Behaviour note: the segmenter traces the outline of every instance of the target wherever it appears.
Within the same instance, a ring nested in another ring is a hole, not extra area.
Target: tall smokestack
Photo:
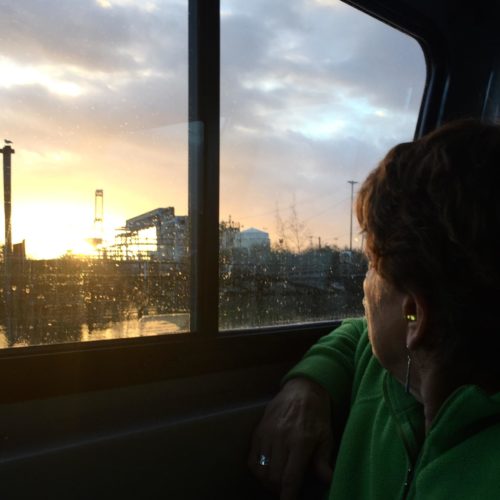
[[[11,141],[5,140],[5,146],[0,151],[3,155],[3,169],[4,191],[5,238],[4,255],[4,273],[5,277],[4,290],[5,314],[5,320],[6,332],[9,346],[13,344],[12,317],[12,275],[11,277],[12,252],[11,201],[11,155],[16,153],[10,145]]]

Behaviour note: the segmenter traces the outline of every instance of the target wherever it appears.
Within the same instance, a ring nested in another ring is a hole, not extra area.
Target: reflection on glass
[[[29,0],[10,0],[4,5],[1,24],[0,69],[2,76],[0,83],[0,126],[6,140],[2,147],[2,158],[5,174],[7,157],[11,159],[11,217],[6,202],[0,228],[5,237],[0,268],[0,347],[28,345],[187,331],[189,277],[187,232],[187,4],[180,0],[105,0],[65,2],[42,3]],[[6,233],[10,223],[12,227],[11,239]]]
[[[415,40],[337,0],[250,2],[243,0],[222,0],[221,7],[221,204],[220,328],[228,329],[323,320],[362,314],[362,282],[366,266],[362,251],[363,241],[351,216],[352,194],[390,147],[413,136],[426,75],[423,53]]]

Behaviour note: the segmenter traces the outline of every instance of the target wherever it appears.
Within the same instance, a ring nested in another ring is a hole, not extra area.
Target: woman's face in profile
[[[374,355],[384,367],[392,373],[400,382],[404,383],[406,364],[406,329],[407,323],[404,317],[403,306],[404,293],[400,292],[393,286],[381,277],[375,269],[370,265],[363,284],[364,296],[363,303],[368,326],[368,333]]]

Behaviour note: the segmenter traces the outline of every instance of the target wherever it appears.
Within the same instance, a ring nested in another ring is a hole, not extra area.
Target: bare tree
[[[276,217],[275,215],[276,223],[276,233],[278,237],[278,242],[276,246],[278,250],[282,250],[287,251],[289,248],[288,243],[287,224],[283,219],[281,215],[278,203],[276,203]]]
[[[288,250],[296,253],[300,253],[305,250],[310,233],[305,222],[301,220],[297,209],[295,195],[293,195],[291,203],[289,207],[289,214],[287,219],[283,221],[278,204],[276,211],[276,230],[278,237],[278,248],[284,250]]]

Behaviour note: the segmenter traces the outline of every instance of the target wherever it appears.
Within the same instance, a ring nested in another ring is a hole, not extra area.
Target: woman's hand
[[[264,483],[280,493],[280,500],[292,500],[297,499],[306,470],[311,466],[320,479],[330,483],[332,470],[329,462],[331,458],[332,440],[330,398],[326,390],[316,383],[304,378],[296,378],[287,382],[279,393],[269,404],[261,421],[254,434],[249,459],[249,465],[254,474]],[[270,463],[266,465],[259,464],[261,461]]]

